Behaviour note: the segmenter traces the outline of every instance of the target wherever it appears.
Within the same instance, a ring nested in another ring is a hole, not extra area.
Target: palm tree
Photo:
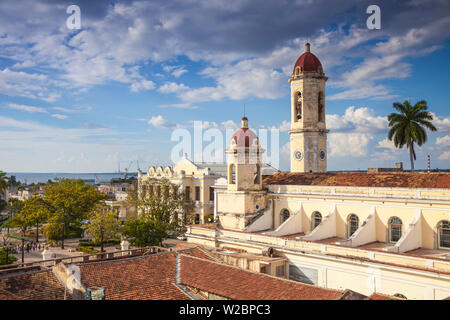
[[[411,171],[414,171],[414,160],[416,160],[416,154],[414,150],[414,142],[419,146],[423,145],[427,139],[427,134],[425,128],[429,129],[431,131],[437,131],[436,127],[432,124],[433,117],[431,113],[427,111],[428,108],[426,100],[421,100],[413,106],[407,100],[402,104],[398,102],[393,103],[393,107],[400,113],[391,113],[388,117],[389,125],[390,129],[388,135],[388,139],[392,141],[393,140],[396,147],[401,149],[405,144],[409,150],[411,165]]]

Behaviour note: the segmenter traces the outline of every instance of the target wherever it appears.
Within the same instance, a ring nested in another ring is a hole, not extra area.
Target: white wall
[[[330,212],[314,230],[309,234],[300,238],[303,240],[315,241],[324,239],[336,236],[336,206],[334,203]]]

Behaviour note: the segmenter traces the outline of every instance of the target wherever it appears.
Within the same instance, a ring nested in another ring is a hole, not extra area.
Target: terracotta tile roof
[[[339,172],[317,173],[299,173],[281,172],[264,178],[263,184],[296,185],[331,186],[377,187],[420,188],[450,188],[450,173],[445,172],[433,173],[412,172],[392,173],[378,173],[356,172]]]
[[[13,300],[64,300],[65,289],[64,288],[57,279],[52,270],[46,270],[44,271],[37,271],[30,273],[26,273],[11,275],[0,279],[0,299]],[[71,299],[68,295],[65,299]]]
[[[179,251],[181,253],[185,255],[191,256],[212,261],[220,261],[216,258],[215,258],[213,254],[209,253],[205,250],[199,247],[195,247],[197,248],[193,248],[185,250]]]
[[[342,295],[341,291],[325,289],[288,280],[278,278],[233,267],[183,255],[179,255],[180,261],[180,282],[185,285],[194,288],[216,294],[223,297],[238,300],[333,300],[338,298]]]
[[[91,287],[98,286],[105,289],[105,300],[186,300],[190,298],[175,286],[176,254],[172,252],[163,253],[117,260],[80,264],[81,280],[85,287]]]
[[[406,300],[404,299],[388,295],[377,293],[373,293],[370,297],[371,300]]]
[[[23,299],[16,295],[8,291],[1,289],[0,290],[0,300],[23,300]]]

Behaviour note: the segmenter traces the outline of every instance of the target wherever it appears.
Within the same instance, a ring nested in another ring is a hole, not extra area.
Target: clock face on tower
[[[320,160],[325,160],[326,155],[325,152],[326,151],[321,150],[319,154]]]
[[[300,150],[296,150],[294,153],[294,159],[299,161],[302,160],[303,156],[302,152]]]

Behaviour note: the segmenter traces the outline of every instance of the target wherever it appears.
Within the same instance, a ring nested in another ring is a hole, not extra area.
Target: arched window
[[[324,121],[324,111],[323,98],[323,94],[324,93],[320,92],[318,94],[318,122],[320,122]]]
[[[396,242],[401,238],[402,234],[402,222],[399,218],[395,217],[391,217],[389,221],[389,241],[392,242]]]
[[[254,184],[260,184],[260,166],[259,164],[255,164],[254,169]]]
[[[320,212],[316,211],[315,211],[312,216],[312,221],[311,230],[313,230],[320,224],[322,220],[322,216]]]
[[[439,248],[443,248],[447,249],[450,248],[450,222],[446,220],[439,222],[438,227],[438,244]]]
[[[284,223],[290,216],[290,213],[288,209],[284,209],[281,211],[280,220],[280,224]]]
[[[235,184],[235,166],[236,165],[232,164],[229,166],[228,177],[228,183],[231,184]]]
[[[350,214],[347,221],[348,229],[348,237],[351,237],[358,228],[359,226],[359,219],[357,215],[353,214]]]
[[[296,119],[299,120],[302,118],[302,96],[301,92],[297,92],[295,96],[295,100],[296,114]]]

